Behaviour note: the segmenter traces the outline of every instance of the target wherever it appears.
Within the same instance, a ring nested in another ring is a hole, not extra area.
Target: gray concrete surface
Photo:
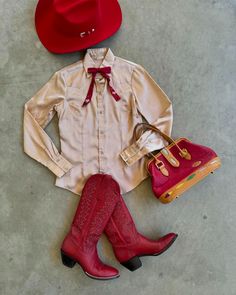
[[[104,236],[99,244],[99,250],[103,260],[118,268],[121,274],[119,279],[107,282],[91,280],[84,275],[79,266],[71,270],[63,266],[60,260],[59,251],[60,244],[72,220],[78,200],[77,196],[68,191],[54,187],[54,176],[48,170],[25,155],[22,150],[22,112],[24,103],[46,82],[53,72],[81,58],[82,54],[53,55],[46,51],[39,42],[34,29],[34,11],[37,0],[28,0],[8,1],[0,0],[0,149],[1,153],[0,172],[0,226],[1,230],[0,249],[0,295],[24,295],[94,294],[109,295],[127,294],[150,295],[154,294],[165,295],[236,295],[236,255],[235,251],[236,235],[236,183],[235,179],[236,163],[235,153],[236,123],[235,83],[236,73],[236,0],[144,0],[120,1],[123,11],[124,19],[122,29],[112,38],[98,45],[98,47],[110,46],[115,54],[143,65],[153,76],[173,101],[174,109],[174,124],[173,137],[186,136],[199,143],[213,147],[221,157],[223,162],[222,168],[196,186],[177,201],[167,206],[163,205],[156,200],[151,192],[149,179],[144,182],[132,192],[124,196],[140,231],[150,237],[156,237],[171,231],[179,232],[179,238],[171,249],[160,257],[147,257],[142,259],[144,267],[133,273],[120,266],[114,256],[110,245]],[[47,130],[57,143],[57,123],[55,120]]]

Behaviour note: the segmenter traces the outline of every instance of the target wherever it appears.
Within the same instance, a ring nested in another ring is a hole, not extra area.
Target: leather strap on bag
[[[161,131],[161,130],[154,126],[148,123],[138,123],[135,127],[134,132],[134,136],[135,140],[138,140],[142,134],[146,131],[151,130],[156,132],[160,134],[169,144],[174,143],[175,143],[173,139]],[[141,126],[143,128],[141,129],[140,128]],[[137,130],[139,129],[141,130]],[[141,131],[141,134],[140,132]]]
[[[133,135],[134,139],[137,141],[144,132],[149,130],[153,131],[157,133],[166,140],[169,144],[173,144],[179,149],[181,157],[188,159],[191,157],[186,149],[181,149],[178,145],[173,139],[156,127],[148,123],[138,123],[135,127]],[[152,153],[150,154],[153,156],[154,156]]]

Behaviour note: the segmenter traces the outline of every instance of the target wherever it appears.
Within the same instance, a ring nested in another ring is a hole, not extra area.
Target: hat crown
[[[35,12],[35,27],[39,38],[45,48],[54,53],[68,53],[88,48],[110,37],[119,29],[122,22],[122,12],[118,0],[39,0]]]
[[[98,17],[99,19],[99,4],[100,0],[53,0],[53,4],[56,15],[56,23],[59,30],[64,32],[69,35],[80,34],[87,34],[89,31],[89,35],[93,30],[94,32],[97,22]]]

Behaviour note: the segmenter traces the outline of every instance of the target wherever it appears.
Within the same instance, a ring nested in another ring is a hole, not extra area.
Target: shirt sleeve
[[[135,98],[138,111],[140,112],[147,122],[153,125],[158,128],[169,136],[171,135],[172,126],[173,122],[173,113],[172,104],[170,100],[164,92],[148,73],[145,69],[138,65],[134,70],[132,76],[132,88],[133,94]],[[152,131],[145,131],[139,139],[130,146],[125,149],[120,155],[125,162],[129,165],[131,165],[150,152],[163,148],[166,144],[165,140],[158,134]]]
[[[34,159],[50,169],[56,176],[61,177],[72,168],[72,164],[60,154],[51,139],[44,130],[47,125],[52,119],[56,112],[56,106],[61,103],[62,103],[65,98],[65,84],[63,78],[59,72],[56,72],[51,78],[24,106],[24,117],[23,128],[24,152]]]

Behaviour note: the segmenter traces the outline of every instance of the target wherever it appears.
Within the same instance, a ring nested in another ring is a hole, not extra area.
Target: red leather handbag
[[[211,148],[196,144],[185,138],[181,138],[174,140],[162,132],[154,126],[146,123],[138,123],[133,134],[137,137],[138,128],[143,126],[142,131],[151,130],[160,134],[169,144],[169,145],[156,154],[150,153],[152,159],[148,161],[147,166],[148,171],[151,177],[152,185],[152,189],[156,197],[163,203],[167,203],[171,202],[182,194],[191,187],[221,166],[220,158],[217,155]]]

